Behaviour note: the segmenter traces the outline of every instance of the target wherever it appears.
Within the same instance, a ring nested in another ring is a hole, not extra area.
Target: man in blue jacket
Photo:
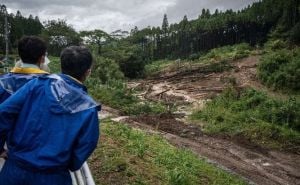
[[[36,77],[42,75],[47,74],[46,71],[41,70],[41,67],[45,61],[47,47],[44,41],[38,37],[34,36],[25,36],[19,40],[18,45],[18,52],[20,57],[22,61],[22,66],[13,68],[10,73],[6,74],[0,76],[0,104],[5,100],[12,94],[26,83]]]
[[[8,158],[0,174],[0,184],[7,185],[71,185],[71,178],[68,170],[74,171],[79,169],[95,148],[99,139],[98,104],[88,95],[85,87],[82,83],[90,73],[92,62],[92,56],[87,48],[76,46],[72,46],[64,50],[61,55],[61,66],[62,74],[58,75],[53,75],[41,76],[30,81],[0,105],[0,137],[5,133],[9,133],[7,141],[8,151]]]
[[[41,70],[41,67],[45,61],[47,47],[44,41],[38,37],[34,36],[25,36],[19,40],[18,45],[18,52],[20,57],[22,61],[22,66],[13,68],[10,73],[0,76],[0,104],[25,84],[31,80],[39,76],[49,74],[45,71]],[[4,148],[0,148],[0,153],[5,157],[5,152]],[[0,147],[1,143],[3,143],[4,136],[0,138]]]

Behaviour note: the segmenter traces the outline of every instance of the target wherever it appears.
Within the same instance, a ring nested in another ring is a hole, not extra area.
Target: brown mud
[[[146,115],[131,117],[126,116],[120,117],[116,110],[110,115],[114,121],[120,122],[124,122],[133,127],[141,129],[147,132],[154,132],[160,134],[172,144],[180,148],[185,148],[190,150],[201,157],[205,158],[209,161],[220,167],[244,178],[251,184],[284,185],[300,185],[300,155],[278,151],[268,150],[255,145],[241,137],[236,137],[232,138],[225,136],[209,136],[203,133],[200,126],[189,124],[185,117],[191,113],[194,108],[198,109],[203,107],[207,101],[221,93],[229,84],[238,90],[248,87],[259,89],[265,89],[256,78],[256,68],[258,61],[258,56],[252,56],[247,58],[230,63],[231,69],[220,72],[205,72],[202,67],[177,72],[171,71],[166,72],[154,78],[146,80],[131,82],[128,85],[129,88],[141,90],[137,96],[142,100],[159,101],[171,106],[175,106],[179,107],[174,114],[150,115]],[[109,113],[112,109],[103,108]]]

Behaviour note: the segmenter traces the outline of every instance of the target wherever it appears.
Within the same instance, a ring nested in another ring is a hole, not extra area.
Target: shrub
[[[213,49],[210,51],[205,55],[199,59],[199,60],[203,62],[208,61],[214,60],[215,61],[220,61],[225,60],[229,61],[231,60],[235,60],[246,57],[251,53],[251,46],[250,48],[249,44],[243,43],[241,44],[230,46],[226,46],[218,48]]]
[[[300,22],[298,22],[292,29],[290,32],[290,39],[293,43],[298,44],[300,44]]]
[[[117,80],[111,80],[104,84],[99,84],[96,79],[93,78],[88,81],[87,85],[89,86],[90,94],[97,100],[101,102],[101,103],[120,110],[125,114],[128,115],[153,114],[159,114],[167,111],[167,107],[159,103],[151,103],[145,102],[147,103],[140,102],[140,100],[135,96],[133,91],[128,89],[123,81]]]
[[[299,91],[300,89],[300,49],[297,48],[293,50],[289,50],[283,49],[281,50],[271,51],[267,53],[261,58],[261,62],[258,67],[258,75],[262,82],[275,90],[286,90]]]
[[[104,84],[108,82],[110,80],[119,80],[124,78],[124,76],[119,67],[117,63],[113,60],[106,58],[100,57],[96,57],[95,60],[92,73],[91,76],[92,78],[96,78],[100,80],[102,84]]]
[[[146,63],[145,62],[142,58],[142,57],[137,54],[134,54],[130,56],[130,57],[120,61],[119,64],[122,71],[126,77],[131,78],[136,78],[142,76],[144,72],[144,68]]]
[[[207,104],[205,108],[199,111],[195,111],[192,115],[191,118],[195,120],[202,120],[208,122],[204,127],[204,130],[209,133],[217,133],[242,136],[256,143],[269,146],[273,145],[287,148],[294,145],[300,146],[300,104],[294,97],[287,100],[276,100],[268,97],[265,93],[250,89],[238,92],[233,89],[228,89],[215,99]]]

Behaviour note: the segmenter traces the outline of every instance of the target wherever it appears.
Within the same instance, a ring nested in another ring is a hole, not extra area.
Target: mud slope
[[[300,155],[267,150],[260,148],[241,138],[224,138],[208,136],[202,133],[201,128],[197,126],[188,124],[184,119],[193,109],[203,107],[205,103],[223,91],[229,83],[234,86],[237,90],[243,89],[245,87],[251,87],[261,89],[265,88],[258,82],[256,75],[256,69],[258,61],[258,56],[252,56],[235,62],[230,62],[231,69],[221,72],[209,72],[205,71],[205,67],[194,67],[189,70],[169,71],[164,73],[159,76],[152,79],[130,82],[127,87],[140,90],[140,93],[136,95],[141,99],[147,101],[160,101],[170,106],[175,106],[179,107],[176,114],[170,115],[141,116],[135,117],[119,117],[116,115],[115,121],[128,123],[130,126],[142,129],[151,132],[159,133],[171,143],[176,146],[189,149],[198,155],[207,159],[217,165],[234,173],[238,174],[246,179],[251,183],[264,185],[268,184],[295,185],[300,185]]]

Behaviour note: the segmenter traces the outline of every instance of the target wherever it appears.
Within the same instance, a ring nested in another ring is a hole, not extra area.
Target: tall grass
[[[296,99],[292,97],[288,100],[281,101],[269,98],[265,93],[259,92],[252,89],[245,90],[241,92],[236,91],[233,89],[229,89],[212,101],[208,103],[206,107],[202,110],[195,111],[191,117],[194,120],[201,120],[206,122],[204,130],[209,133],[225,134],[233,136],[241,136],[255,143],[272,148],[288,148],[290,149],[300,147],[300,104]]]
[[[249,56],[252,52],[252,48],[248,45],[250,44],[243,43],[241,44],[239,44],[231,46],[226,46],[218,48],[213,49],[203,56],[202,55],[199,59],[199,62],[205,63],[209,62],[222,61],[231,61],[243,58]]]
[[[105,84],[103,84],[94,78],[90,78],[86,83],[88,87],[90,94],[97,100],[103,104],[107,105],[113,108],[119,109],[121,111],[125,114],[129,115],[150,114],[159,114],[167,111],[167,107],[163,104],[152,102],[143,102],[134,95],[134,91],[128,89],[124,81],[116,80],[110,80]]]
[[[158,184],[181,185],[206,184],[220,184],[224,185],[228,184],[246,184],[242,180],[219,169],[211,165],[191,152],[186,150],[178,149],[170,144],[160,136],[154,135],[148,135],[141,131],[133,129],[121,123],[115,123],[107,120],[103,122],[101,127],[102,135],[101,147],[97,148],[89,161],[96,183],[97,184]]]
[[[265,53],[262,57],[258,69],[258,75],[262,82],[266,85],[274,90],[279,90],[288,92],[291,91],[300,93],[300,48],[298,47],[288,49],[288,45],[284,42],[279,40],[274,40],[276,41],[271,41],[266,44],[265,49]]]

